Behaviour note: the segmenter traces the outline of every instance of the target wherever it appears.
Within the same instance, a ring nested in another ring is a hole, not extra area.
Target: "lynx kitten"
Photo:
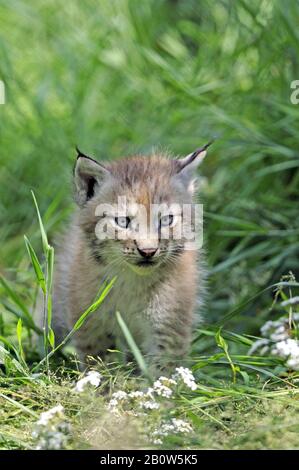
[[[192,202],[196,169],[206,154],[207,145],[182,159],[173,159],[161,154],[154,154],[148,157],[135,156],[110,163],[100,163],[78,151],[78,156],[74,171],[75,198],[78,206],[59,251],[54,290],[53,326],[58,342],[62,339],[80,316],[94,301],[103,280],[116,277],[115,283],[100,308],[90,316],[75,336],[74,344],[83,362],[88,356],[105,356],[107,349],[124,348],[124,338],[116,320],[116,310],[121,313],[136,343],[152,365],[159,368],[180,361],[189,350],[196,303],[202,296],[202,267],[199,250],[185,238],[182,207],[195,207]],[[177,232],[177,227],[181,227],[181,232]],[[182,234],[174,237],[175,232]]]

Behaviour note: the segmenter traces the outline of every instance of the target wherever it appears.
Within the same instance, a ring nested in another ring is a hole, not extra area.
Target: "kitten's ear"
[[[197,168],[202,162],[205,157],[207,152],[207,148],[211,145],[213,141],[210,141],[209,143],[200,148],[196,150],[192,153],[181,159],[176,160],[176,171],[179,176],[189,191],[193,194],[196,178],[195,172]]]
[[[79,206],[83,206],[87,201],[93,197],[96,189],[96,186],[101,184],[102,180],[110,174],[109,170],[104,166],[95,160],[88,156],[84,154],[76,147],[77,153],[77,160],[74,169],[75,198]]]

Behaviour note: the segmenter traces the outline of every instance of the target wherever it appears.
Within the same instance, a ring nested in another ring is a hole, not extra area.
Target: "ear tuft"
[[[207,152],[207,148],[213,143],[213,139],[211,141],[202,147],[197,149],[192,153],[188,155],[184,158],[175,160],[176,166],[176,172],[180,178],[187,188],[190,193],[194,192],[196,186],[195,184],[196,180],[195,171],[202,162],[205,157]]]
[[[76,201],[78,205],[82,206],[95,195],[96,187],[100,185],[104,178],[110,173],[108,169],[103,165],[97,161],[83,153],[76,146],[77,154],[78,152],[77,159],[74,170],[75,196]]]
[[[186,156],[185,158],[176,160],[177,163],[178,173],[184,169],[186,167],[190,165],[194,168],[195,168],[200,165],[202,161],[206,155],[206,151],[209,146],[213,143],[213,140],[212,140],[202,147],[197,149],[192,153]]]

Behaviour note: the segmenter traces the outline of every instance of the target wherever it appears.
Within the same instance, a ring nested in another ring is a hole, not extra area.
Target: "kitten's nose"
[[[140,249],[138,246],[137,249],[141,256],[142,256],[147,259],[148,259],[154,256],[157,251],[157,248],[148,248]]]

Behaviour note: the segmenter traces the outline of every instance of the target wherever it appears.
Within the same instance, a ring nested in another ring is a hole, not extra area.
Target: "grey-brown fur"
[[[94,213],[99,203],[115,203],[118,195],[125,195],[130,204],[136,202],[145,206],[148,210],[151,203],[171,202],[192,203],[194,171],[206,153],[198,151],[196,158],[175,160],[163,155],[141,156],[122,159],[111,164],[103,166],[79,154],[75,170],[75,195],[78,207],[65,234],[59,250],[55,276],[53,326],[58,340],[62,339],[87,307],[94,301],[103,280],[117,276],[116,282],[99,310],[94,312],[74,337],[74,342],[82,362],[88,355],[105,357],[107,349],[126,346],[116,320],[115,311],[120,312],[139,347],[152,363],[159,366],[181,360],[189,350],[194,314],[199,292],[201,301],[203,283],[202,279],[203,271],[200,252],[185,250],[184,240],[163,240],[154,234],[152,238],[136,241],[129,235],[122,241],[112,240],[100,241],[95,234],[95,226],[99,219]],[[158,250],[153,257],[154,265],[138,267],[142,257],[139,251],[147,253],[153,245]],[[116,222],[109,216],[109,223]]]

